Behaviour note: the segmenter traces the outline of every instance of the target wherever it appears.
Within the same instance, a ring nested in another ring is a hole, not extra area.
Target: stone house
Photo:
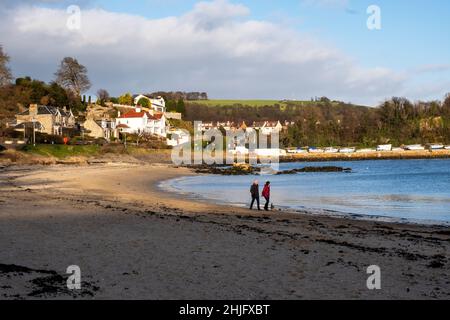
[[[36,132],[45,133],[51,135],[63,135],[63,129],[70,129],[75,128],[76,120],[71,110],[67,110],[66,108],[61,108],[41,105],[31,104],[27,110],[16,115],[16,130],[21,131],[28,127],[35,127]]]

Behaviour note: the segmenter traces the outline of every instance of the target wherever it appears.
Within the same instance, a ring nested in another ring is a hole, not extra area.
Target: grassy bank
[[[26,153],[37,155],[50,157],[54,157],[60,159],[67,158],[65,157],[80,156],[91,157],[99,154],[101,146],[95,145],[53,145],[42,144],[34,146],[25,146],[23,150]]]

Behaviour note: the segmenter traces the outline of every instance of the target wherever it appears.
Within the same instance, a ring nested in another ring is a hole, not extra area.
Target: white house
[[[183,130],[177,129],[173,129],[168,132],[169,136],[170,134],[170,139],[167,139],[167,145],[172,146],[177,146],[182,144],[187,143],[190,141],[190,134],[187,132]]]
[[[149,112],[142,110],[139,106],[134,109],[129,111],[122,115],[119,114],[116,120],[116,128],[121,132],[132,134],[154,134],[166,138],[166,119],[164,113],[158,112]]]
[[[143,98],[149,100],[150,104],[151,104],[151,108],[155,110],[156,111],[164,113],[166,112],[166,107],[164,98],[163,98],[159,96],[155,99],[148,97],[144,95],[140,94],[134,98],[134,104],[138,106],[138,102]]]
[[[262,134],[266,135],[270,135],[273,133],[279,133],[281,132],[283,128],[282,124],[278,121],[274,122],[266,121],[260,128]]]

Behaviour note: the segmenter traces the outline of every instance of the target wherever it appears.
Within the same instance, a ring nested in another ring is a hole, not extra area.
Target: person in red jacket
[[[262,192],[262,196],[265,198],[266,202],[264,208],[267,212],[269,210],[270,194],[270,181],[267,181],[264,187]]]

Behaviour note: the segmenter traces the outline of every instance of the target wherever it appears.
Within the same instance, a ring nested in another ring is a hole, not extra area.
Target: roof
[[[155,120],[160,120],[162,118],[163,114],[161,113],[157,113],[153,115],[150,115],[149,117],[150,119]]]
[[[45,127],[38,121],[33,122],[35,123],[31,122],[23,122],[19,124],[15,125],[15,128],[19,129],[26,128],[33,128],[33,127],[38,130],[41,130]]]
[[[70,115],[70,111],[65,111],[56,107],[51,106],[39,105],[37,109],[37,115],[56,115],[59,109],[60,114],[63,116],[68,116]],[[18,114],[20,115],[30,115],[29,108],[27,110],[21,113]]]
[[[136,112],[136,110],[131,110],[126,113],[122,115],[119,117],[117,118],[143,118],[146,113],[148,118],[152,117],[145,111]]]

